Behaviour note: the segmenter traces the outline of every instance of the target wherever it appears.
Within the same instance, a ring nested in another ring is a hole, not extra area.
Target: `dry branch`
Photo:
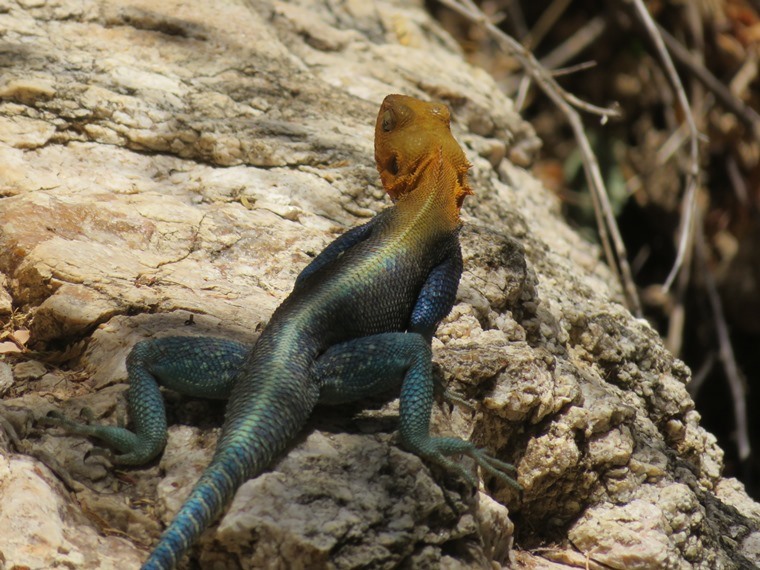
[[[689,102],[662,36],[642,0],[625,0],[633,3],[637,15],[644,26],[660,57],[662,64],[675,92],[677,99],[685,118],[689,131],[690,153],[689,167],[686,176],[686,189],[682,206],[682,221],[679,233],[679,242],[676,260],[663,286],[665,292],[669,289],[682,266],[691,240],[696,203],[696,192],[699,173],[699,134],[691,110]]]
[[[641,305],[627,258],[627,254],[607,193],[603,178],[595,155],[584,129],[583,122],[576,108],[601,116],[603,124],[611,117],[619,117],[619,110],[600,107],[581,100],[561,87],[552,76],[550,72],[540,64],[533,54],[517,41],[490,22],[487,17],[471,0],[439,0],[442,4],[455,11],[470,21],[483,27],[497,42],[506,51],[514,57],[542,90],[565,115],[572,128],[582,155],[585,175],[589,185],[601,239],[608,263],[621,281],[629,308],[636,316],[641,316]],[[614,243],[614,255],[612,248]]]
[[[697,226],[696,237],[696,252],[702,268],[702,273],[710,304],[714,317],[719,346],[719,355],[731,393],[734,411],[734,417],[736,428],[736,439],[739,458],[742,462],[746,461],[751,454],[746,398],[746,386],[736,360],[720,297],[714,277],[707,264],[707,246],[702,228]]]

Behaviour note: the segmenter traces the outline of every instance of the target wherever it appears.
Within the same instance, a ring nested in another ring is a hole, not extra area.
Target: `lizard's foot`
[[[95,445],[85,453],[85,460],[86,460],[92,457],[97,458],[104,460],[105,461],[97,461],[97,463],[105,463],[113,465],[115,464],[119,464],[118,456],[114,454],[112,450],[102,447]]]
[[[57,427],[69,434],[97,437],[101,428],[107,426],[91,425],[91,423],[94,419],[94,414],[90,408],[85,407],[81,409],[81,414],[84,418],[84,422],[75,421],[70,419],[60,412],[55,410],[49,411],[46,416],[39,418],[39,423],[49,427]],[[95,457],[104,458],[107,462],[112,464],[116,462],[112,451],[103,447],[95,446],[85,454],[85,460],[91,457]]]
[[[78,422],[69,419],[57,411],[51,411],[39,421],[49,426],[62,428],[66,433],[96,438],[119,452],[115,453],[101,447],[96,447],[89,451],[87,455],[104,457],[111,463],[115,465],[143,465],[159,454],[165,445],[166,440],[165,431],[147,434],[151,437],[142,436],[122,427]],[[92,412],[85,408],[82,413],[88,421],[92,419]]]
[[[476,411],[476,407],[466,400],[453,392],[447,389],[445,389],[442,394],[443,400],[448,403],[457,406],[461,407],[467,410],[472,412]]]
[[[68,434],[99,437],[103,429],[109,427],[91,423],[94,421],[94,414],[90,408],[84,407],[80,412],[84,421],[73,420],[56,410],[51,410],[44,416],[39,418],[38,422],[48,427],[58,427]]]
[[[81,409],[81,414],[84,418],[84,422],[75,421],[68,418],[61,412],[54,410],[49,411],[45,416],[41,417],[38,421],[43,424],[50,427],[60,427],[72,433],[78,433],[76,430],[82,426],[89,426],[90,422],[94,419],[94,414],[90,408],[85,407]]]
[[[419,442],[406,442],[407,447],[422,457],[455,472],[477,488],[477,479],[461,465],[451,460],[448,456],[455,455],[466,455],[474,459],[480,468],[517,490],[521,492],[522,488],[512,475],[516,475],[516,468],[512,465],[492,457],[483,450],[479,449],[471,443],[458,438],[440,437],[432,437]]]
[[[452,405],[458,406],[473,412],[476,412],[476,407],[444,385],[440,374],[435,374],[433,377],[434,394],[439,398]],[[433,366],[436,367],[435,363]]]

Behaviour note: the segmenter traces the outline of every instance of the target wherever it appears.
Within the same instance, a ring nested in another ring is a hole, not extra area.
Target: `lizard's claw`
[[[84,460],[86,461],[92,457],[101,458],[108,462],[108,464],[113,465],[117,463],[114,459],[115,455],[111,450],[98,446],[94,446],[85,453]],[[104,463],[101,461],[96,461],[96,463]]]
[[[74,432],[78,426],[83,425],[70,419],[60,412],[52,410],[48,412],[46,415],[38,418],[37,422],[46,427],[58,427],[63,429],[67,432]]]
[[[476,411],[476,407],[466,400],[453,392],[447,389],[443,390],[443,399],[447,402],[454,405],[458,406],[470,411]]]
[[[60,425],[61,422],[66,421],[65,416],[61,413],[55,410],[50,410],[45,416],[41,416],[38,420],[38,422],[47,425]]]
[[[407,441],[405,445],[419,455],[448,469],[455,472],[477,488],[477,479],[461,465],[451,460],[448,456],[455,455],[466,455],[474,459],[482,469],[517,490],[521,492],[522,488],[512,475],[516,473],[516,468],[512,465],[494,458],[484,451],[478,448],[471,443],[460,438],[444,437],[429,437],[419,440]]]
[[[80,422],[70,419],[60,412],[56,410],[51,410],[44,416],[39,419],[40,422],[49,426],[61,427],[76,434],[77,427],[87,426],[94,420],[94,414],[90,408],[84,407],[80,412],[84,419],[84,422]]]
[[[493,457],[483,450],[474,447],[469,454],[477,463],[482,469],[497,478],[509,485],[519,492],[524,490],[512,475],[516,475],[517,471],[516,467],[510,463],[504,462]]]

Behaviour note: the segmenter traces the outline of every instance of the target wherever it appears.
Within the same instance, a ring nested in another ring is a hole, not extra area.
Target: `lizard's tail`
[[[215,461],[209,466],[196,484],[190,495],[161,537],[159,542],[140,570],[169,570],[175,567],[184,554],[200,535],[203,530],[217,518],[243,481],[240,473],[236,473],[235,465],[229,462]]]
[[[304,371],[289,382],[284,381],[270,393],[258,393],[258,398],[252,398],[247,394],[233,394],[228,405],[227,418],[223,432],[217,445],[217,452],[206,470],[140,570],[172,570],[203,531],[223,512],[242,483],[262,472],[296,435],[304,425],[317,401],[318,394],[316,386],[309,386],[305,379],[309,377]],[[293,398],[294,393],[300,397]]]

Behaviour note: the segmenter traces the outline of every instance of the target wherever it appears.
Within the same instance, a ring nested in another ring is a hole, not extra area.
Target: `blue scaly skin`
[[[457,438],[430,436],[429,429],[434,386],[430,343],[436,327],[452,308],[463,265],[458,238],[460,207],[465,196],[471,193],[467,180],[468,161],[450,132],[448,108],[399,95],[388,95],[380,108],[375,131],[375,157],[383,185],[395,204],[364,225],[354,228],[333,242],[303,270],[286,300],[280,305],[251,351],[235,342],[209,338],[171,337],[139,342],[127,358],[130,382],[129,409],[135,432],[115,427],[78,424],[59,418],[55,421],[71,431],[99,438],[119,452],[113,460],[115,464],[140,465],[159,455],[166,443],[166,417],[159,385],[196,397],[228,398],[225,422],[212,461],[146,561],[142,570],[172,569],[206,527],[221,514],[242,482],[261,473],[300,431],[317,403],[337,404],[356,400],[400,385],[400,435],[403,446],[425,459],[447,467],[475,485],[473,476],[449,456],[469,455],[484,469],[519,489],[519,485],[508,475],[514,468],[485,454],[470,443]]]

